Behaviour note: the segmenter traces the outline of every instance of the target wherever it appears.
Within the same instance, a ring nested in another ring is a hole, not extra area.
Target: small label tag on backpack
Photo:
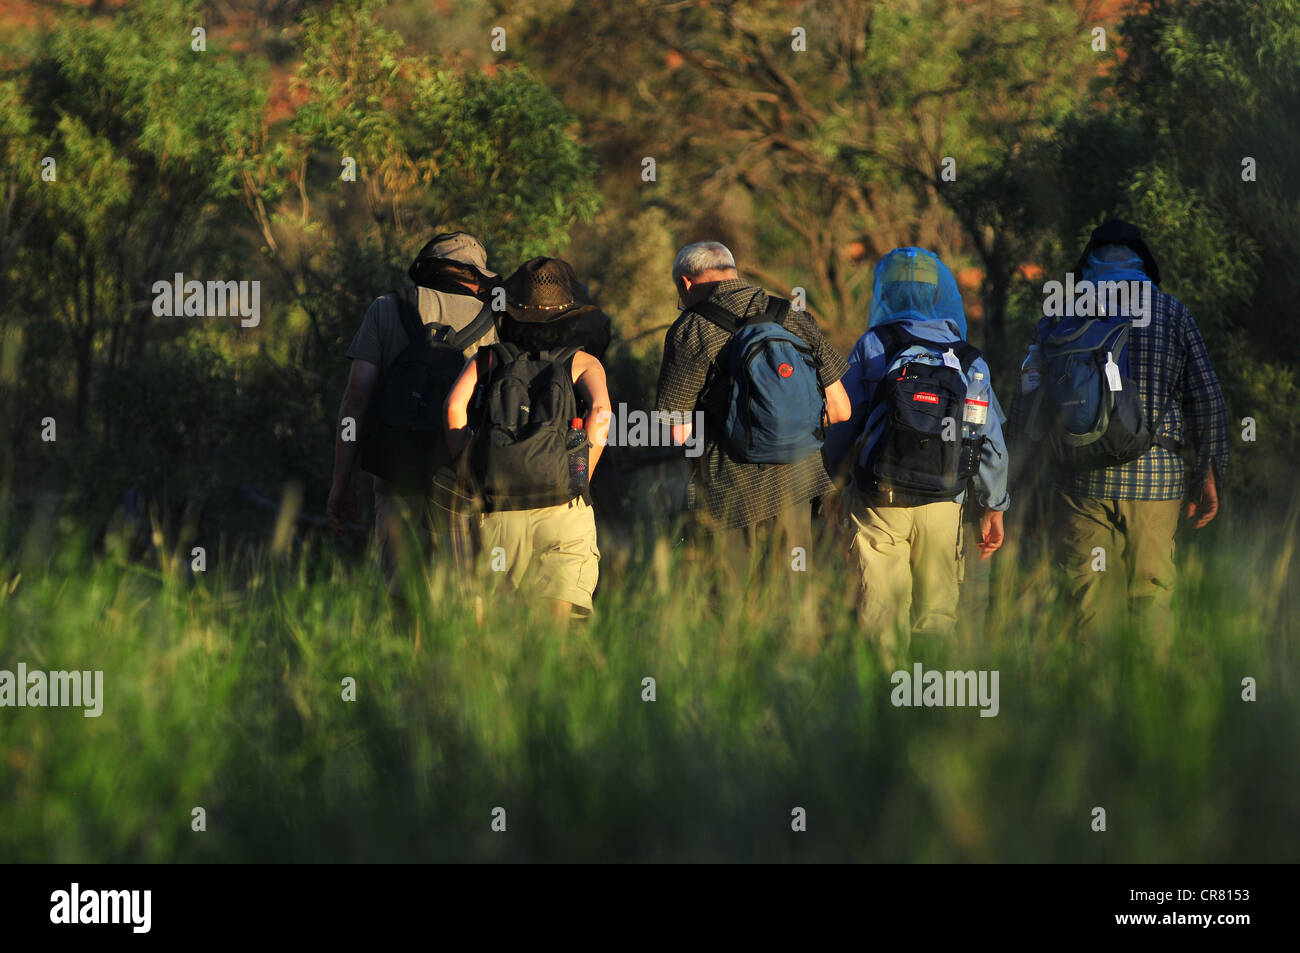
[[[1108,352],[1107,359],[1104,369],[1108,385],[1111,391],[1117,392],[1122,390],[1122,384],[1118,366],[1114,361],[1112,352]]]
[[[960,361],[951,347],[942,356],[944,364],[949,367],[961,371],[961,366]]]

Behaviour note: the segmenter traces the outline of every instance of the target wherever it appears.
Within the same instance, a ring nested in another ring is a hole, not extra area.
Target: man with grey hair
[[[766,553],[788,555],[795,546],[812,555],[811,501],[832,489],[819,448],[790,463],[757,463],[746,460],[722,435],[730,391],[726,349],[733,335],[747,325],[773,319],[805,346],[816,368],[816,384],[824,397],[823,427],[848,418],[852,409],[840,379],[848,368],[844,359],[828,342],[810,315],[801,310],[786,310],[789,303],[741,280],[732,254],[722,243],[707,241],[686,245],[675,257],[672,274],[681,304],[681,314],[667,332],[658,385],[656,411],[681,414],[687,422],[672,427],[673,442],[684,444],[690,435],[695,410],[704,411],[704,451],[697,459],[689,490],[692,521],[691,536],[710,536],[723,561],[742,581]]]

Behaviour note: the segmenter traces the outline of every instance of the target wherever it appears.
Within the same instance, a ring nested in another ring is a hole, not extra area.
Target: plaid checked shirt
[[[1190,312],[1178,299],[1153,287],[1150,323],[1145,326],[1133,325],[1129,340],[1130,369],[1137,382],[1147,421],[1152,423],[1165,413],[1160,432],[1186,448],[1190,444],[1195,454],[1192,486],[1199,491],[1212,461],[1219,487],[1226,471],[1229,451],[1225,402],[1203,340]],[[1145,455],[1124,465],[1076,472],[1056,468],[1052,481],[1058,488],[1077,496],[1117,500],[1167,500],[1184,498],[1188,491],[1187,470],[1181,456],[1155,445]],[[1018,437],[1027,401],[1018,389],[1012,404],[1009,427],[1013,460],[1018,452],[1035,452]],[[1039,324],[1039,340],[1053,321],[1047,317]]]
[[[712,518],[727,528],[743,527],[777,515],[789,502],[808,501],[828,491],[832,485],[819,452],[793,464],[751,464],[738,460],[710,435],[716,431],[716,421],[706,415],[704,451],[698,460],[689,498],[693,509],[702,504]],[[700,402],[710,378],[708,372],[731,335],[711,321],[691,311],[684,311],[667,332],[658,386],[656,410],[686,412],[703,409]],[[792,310],[787,314],[786,327],[809,344],[819,365],[818,376],[823,389],[841,378],[849,368],[843,357],[829,344],[809,314]],[[747,318],[765,311],[767,294],[737,278],[718,283],[709,300],[739,317]]]

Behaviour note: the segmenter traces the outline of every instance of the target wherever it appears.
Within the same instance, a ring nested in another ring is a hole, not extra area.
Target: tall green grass
[[[677,551],[607,547],[596,618],[563,633],[515,599],[463,585],[443,572],[407,577],[406,603],[392,608],[376,571],[316,543],[288,556],[261,549],[192,575],[186,563],[161,558],[159,572],[128,561],[119,547],[91,554],[70,527],[49,526],[52,543],[18,548],[0,564],[0,668],[103,669],[104,715],[86,719],[78,709],[0,708],[0,861],[842,860],[847,861],[1294,861],[1300,858],[1300,696],[1297,692],[1294,524],[1220,525],[1184,553],[1173,657],[1159,665],[1139,633],[1120,629],[1085,653],[1074,644],[1046,563],[1011,550],[1000,553],[989,620],[983,634],[911,647],[926,668],[999,670],[1001,713],[982,719],[975,708],[894,708],[890,672],[848,612],[849,579],[833,559],[743,592],[718,588],[708,565],[687,564]],[[1258,701],[1242,701],[1242,678],[1257,679]],[[807,832],[791,831],[793,807],[807,810]],[[506,808],[507,832],[491,831],[492,810]],[[207,831],[191,831],[191,810],[205,808]],[[1093,832],[1091,810],[1106,808],[1107,831]],[[343,678],[356,678],[357,701],[342,701]],[[656,701],[642,701],[644,677],[656,679]]]

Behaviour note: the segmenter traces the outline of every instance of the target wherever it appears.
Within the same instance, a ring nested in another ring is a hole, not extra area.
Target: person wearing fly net
[[[1079,467],[1053,453],[1052,415],[1041,411],[1053,366],[1046,343],[1061,317],[1044,315],[1033,336],[1026,367],[1035,351],[1047,357],[1039,379],[1027,380],[1012,402],[1008,433],[1017,455],[1017,494],[1041,470],[1050,480],[1051,491],[1044,506],[1058,572],[1075,613],[1074,638],[1087,647],[1129,618],[1160,661],[1169,660],[1175,633],[1173,598],[1176,579],[1175,540],[1181,515],[1198,530],[1207,526],[1219,512],[1219,484],[1227,469],[1230,442],[1223,394],[1198,325],[1183,301],[1161,288],[1161,270],[1137,225],[1113,218],[1094,229],[1073,272],[1095,288],[1100,320],[1128,322],[1127,361],[1149,442],[1125,461]],[[1123,307],[1108,299],[1102,307],[1103,290],[1127,283],[1146,294],[1143,308]],[[1121,379],[1109,384],[1113,390],[1128,388]],[[1099,562],[1099,555],[1109,554],[1109,565]]]
[[[854,347],[843,382],[853,407],[850,419],[831,428],[825,447],[828,468],[840,488],[841,523],[853,534],[848,555],[859,571],[858,618],[863,631],[879,641],[886,663],[892,665],[907,655],[913,633],[948,637],[956,629],[961,567],[962,504],[968,492],[975,492],[983,513],[979,526],[981,559],[987,559],[1003,544],[1003,512],[1008,508],[1007,455],[988,365],[966,341],[967,327],[960,295],[950,270],[936,255],[922,248],[904,247],[889,252],[876,267],[868,327]]]

